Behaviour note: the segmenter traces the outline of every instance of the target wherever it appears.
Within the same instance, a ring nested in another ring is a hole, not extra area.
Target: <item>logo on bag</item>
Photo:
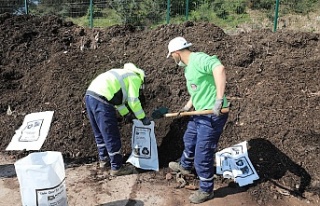
[[[142,150],[142,154],[146,155],[150,155],[148,154],[150,153],[147,147],[144,147]]]
[[[134,148],[134,154],[136,155],[140,155],[140,148]]]
[[[33,142],[38,140],[40,136],[40,133],[44,119],[37,119],[39,120],[35,120],[27,122],[27,126],[23,129],[21,135],[19,139],[20,142]]]
[[[196,90],[197,89],[197,85],[195,84],[191,84],[191,88],[192,90]]]

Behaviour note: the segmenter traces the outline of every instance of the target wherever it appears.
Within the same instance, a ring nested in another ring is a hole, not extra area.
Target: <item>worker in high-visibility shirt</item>
[[[112,69],[97,76],[91,83],[86,92],[85,99],[87,113],[93,130],[98,150],[100,162],[100,167],[106,167],[110,161],[111,168],[110,173],[113,176],[131,174],[133,171],[132,167],[126,167],[122,164],[121,143],[120,134],[117,122],[116,110],[124,117],[125,121],[130,122],[135,117],[140,120],[145,125],[151,124],[150,119],[146,117],[139,98],[140,93],[143,88],[144,84],[145,75],[144,71],[138,68],[133,63],[126,63],[122,69]],[[125,106],[128,105],[131,111]]]

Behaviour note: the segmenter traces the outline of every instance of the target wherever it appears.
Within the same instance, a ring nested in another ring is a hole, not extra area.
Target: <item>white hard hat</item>
[[[137,67],[132,63],[125,63],[123,68],[131,71],[137,74],[140,78],[143,83],[145,79],[145,72],[141,69],[140,69]]]
[[[193,45],[191,44],[193,43],[188,43],[185,38],[181,37],[177,37],[173,39],[169,42],[168,47],[169,52],[167,56],[167,58],[169,58],[172,52],[187,48]]]

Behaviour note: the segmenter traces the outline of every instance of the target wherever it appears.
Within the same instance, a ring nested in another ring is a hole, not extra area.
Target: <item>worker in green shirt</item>
[[[221,113],[221,108],[228,107],[228,103],[225,94],[226,77],[225,68],[221,63],[217,56],[211,56],[202,52],[191,52],[188,47],[193,46],[182,37],[176,37],[169,42],[168,47],[169,52],[166,58],[172,57],[176,64],[184,68],[184,73],[186,80],[187,89],[190,96],[189,100],[180,112],[188,111],[193,108],[197,111],[208,110],[212,110],[212,114],[206,115],[195,115],[190,118],[183,138],[184,144],[184,149],[179,162],[170,162],[168,167],[172,170],[184,174],[190,174],[193,166],[200,180],[200,189],[189,197],[190,202],[197,204],[213,198],[214,178],[214,155],[217,149],[219,139],[228,118],[228,113]]]
[[[111,168],[110,173],[112,176],[116,176],[130,174],[134,172],[133,167],[124,167],[122,164],[121,143],[120,134],[117,122],[116,110],[123,116],[127,122],[131,122],[134,117],[142,121],[143,125],[150,125],[151,123],[149,118],[147,118],[141,104],[139,97],[143,88],[145,80],[145,75],[144,71],[138,68],[133,63],[127,63],[120,69],[112,69],[97,76],[90,84],[86,92],[85,99],[86,109],[94,134],[98,150],[100,163],[100,167],[105,167],[110,161]],[[131,111],[130,111],[126,105],[128,105]]]

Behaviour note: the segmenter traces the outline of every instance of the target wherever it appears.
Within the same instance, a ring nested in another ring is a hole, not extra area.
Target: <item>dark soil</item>
[[[90,125],[83,111],[83,96],[89,83],[96,75],[112,68],[121,68],[125,62],[132,62],[146,71],[147,77],[144,106],[146,113],[150,116],[153,110],[161,106],[169,107],[171,111],[176,111],[184,105],[188,98],[182,69],[177,67],[172,59],[166,59],[168,43],[170,39],[181,35],[194,44],[192,50],[205,52],[218,55],[227,69],[227,95],[232,104],[230,115],[219,145],[221,149],[243,141],[248,141],[250,158],[260,177],[256,183],[245,188],[259,204],[266,204],[276,198],[281,198],[279,191],[311,200],[320,194],[319,158],[320,150],[320,80],[320,35],[312,33],[299,33],[291,31],[280,31],[275,33],[270,30],[259,30],[232,36],[225,34],[222,29],[212,24],[188,22],[180,25],[164,25],[152,30],[138,30],[131,26],[114,26],[107,28],[88,29],[77,26],[70,22],[66,22],[54,16],[13,16],[3,13],[0,17],[0,109],[1,135],[0,148],[2,153],[18,158],[29,152],[5,152],[6,147],[28,113],[44,111],[55,111],[49,134],[42,148],[43,151],[52,150],[61,151],[67,162],[81,164],[97,160],[97,151]],[[187,118],[164,118],[157,120],[155,129],[161,168],[166,168],[168,162],[179,158],[183,149],[182,138],[186,126]],[[125,125],[119,116],[119,126],[121,130],[124,156],[130,154],[131,125]],[[13,112],[12,116],[6,113],[9,106]],[[99,42],[94,41],[98,33]]]

